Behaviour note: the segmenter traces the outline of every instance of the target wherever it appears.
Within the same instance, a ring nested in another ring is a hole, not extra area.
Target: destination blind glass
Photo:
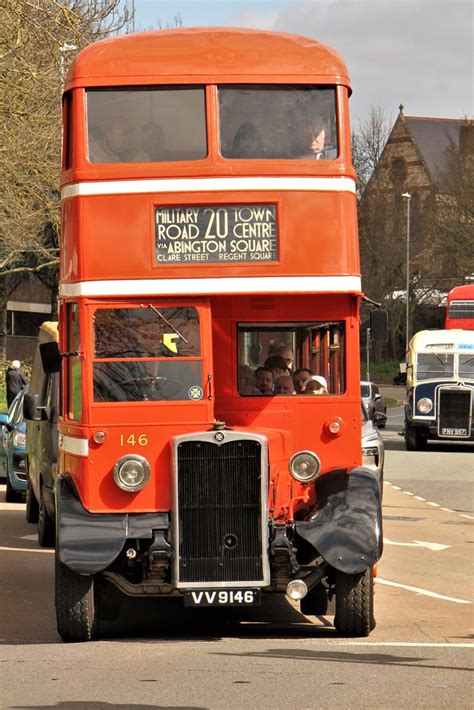
[[[272,261],[278,260],[277,225],[276,204],[253,204],[251,205],[219,205],[155,207],[155,250],[157,264],[174,263],[210,263]]]

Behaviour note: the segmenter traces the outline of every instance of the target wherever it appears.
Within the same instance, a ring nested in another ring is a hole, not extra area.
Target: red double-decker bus
[[[450,290],[447,296],[447,300],[445,324],[445,329],[453,329],[474,330],[474,284],[459,285]]]
[[[200,28],[135,34],[97,42],[77,55],[65,85],[59,328],[62,362],[58,478],[56,484],[56,603],[58,630],[64,641],[93,638],[102,608],[93,594],[95,579],[103,576],[128,595],[182,598],[184,606],[252,606],[271,593],[287,593],[306,614],[322,614],[335,593],[335,628],[342,634],[367,635],[373,627],[373,568],[381,553],[380,482],[361,465],[361,412],[359,358],[359,305],[361,301],[354,170],[351,160],[349,114],[350,81],[344,63],[336,52],[311,39],[261,31]]]

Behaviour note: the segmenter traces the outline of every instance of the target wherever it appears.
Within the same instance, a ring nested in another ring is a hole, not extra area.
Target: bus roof
[[[343,84],[350,89],[350,81],[345,64],[337,52],[316,40],[289,34],[247,29],[195,27],[135,33],[111,38],[91,44],[78,54],[69,71],[65,88],[96,86],[142,85],[152,83],[186,83],[200,81],[230,83],[254,82],[279,83]]]
[[[474,348],[474,331],[470,331],[459,329],[453,329],[449,330],[426,330],[416,333],[411,339],[409,347],[410,351],[415,352],[426,349],[434,350],[436,345],[440,345],[440,350],[446,349],[447,345],[451,345],[452,349],[456,349],[462,344]]]
[[[456,286],[449,291],[448,296],[448,301],[453,300],[462,300],[467,299],[469,300],[474,299],[474,284],[466,284],[464,285]]]

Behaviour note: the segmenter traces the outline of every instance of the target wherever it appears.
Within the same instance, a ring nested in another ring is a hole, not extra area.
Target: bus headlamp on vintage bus
[[[319,474],[321,466],[320,460],[316,454],[310,451],[302,451],[293,455],[289,463],[289,471],[294,478],[299,481],[305,483],[313,481]]]
[[[433,403],[431,399],[424,397],[426,398],[421,398],[417,404],[417,410],[423,414],[427,414],[431,411],[433,407]]]
[[[143,457],[135,454],[131,454],[122,457],[115,463],[113,472],[114,480],[118,487],[127,492],[135,493],[143,488],[149,480],[151,472],[149,462]]]

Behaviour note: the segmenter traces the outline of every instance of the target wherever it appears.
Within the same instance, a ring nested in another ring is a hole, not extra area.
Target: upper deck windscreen
[[[338,153],[336,123],[336,97],[334,88],[307,86],[249,86],[222,86],[218,87],[221,153],[226,158],[275,159],[335,159]]]
[[[202,159],[207,153],[204,87],[179,87],[147,88],[140,89],[126,88],[115,90],[100,89],[87,91],[87,114],[88,158],[92,163],[112,163],[157,162]]]

